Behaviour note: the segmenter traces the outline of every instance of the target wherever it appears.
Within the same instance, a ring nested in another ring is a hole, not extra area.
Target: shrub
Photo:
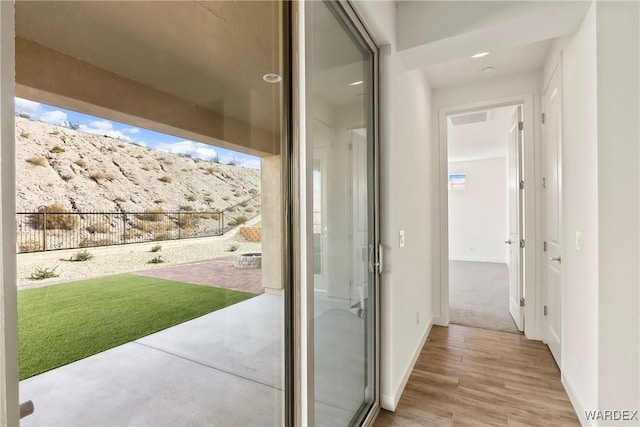
[[[210,175],[214,174],[215,173],[220,172],[220,168],[216,166],[210,166],[204,168],[205,174]]]
[[[155,236],[154,235],[154,240],[159,241],[170,240],[171,238],[170,234],[168,233],[162,233]]]
[[[42,229],[46,228],[49,229],[74,230],[78,227],[78,219],[76,215],[68,213],[67,209],[61,204],[55,203],[41,209],[39,214],[34,214],[33,220],[35,228]],[[46,223],[45,220],[45,215],[46,217]]]
[[[19,112],[18,117],[24,118],[30,120],[31,120],[31,116],[28,114],[24,113],[20,113]]]
[[[85,249],[74,254],[69,258],[69,261],[76,262],[80,262],[87,261],[93,258],[93,255]]]
[[[211,203],[215,200],[210,197],[205,197],[204,200],[207,203]]]
[[[248,220],[248,218],[246,216],[242,215],[229,222],[230,227],[231,226],[236,226],[241,225],[247,222]]]
[[[255,211],[253,207],[250,206],[246,208],[245,211],[245,212],[250,213],[251,213]]]
[[[142,234],[139,230],[135,229],[128,229],[123,233],[123,237],[125,240],[129,240],[136,239],[142,236]]]
[[[35,166],[46,166],[48,163],[47,159],[43,157],[37,156],[29,158],[25,161]]]
[[[111,225],[108,221],[104,220],[102,221],[91,224],[85,228],[85,229],[91,233],[107,233],[111,231]]]
[[[115,199],[115,201],[120,202],[125,202],[129,200],[126,197],[122,196],[116,196]]]
[[[111,181],[115,180],[115,176],[112,174],[106,174],[105,177],[106,180],[110,182],[113,182]]]
[[[60,176],[64,181],[69,181],[75,178],[75,175],[71,173],[61,173]]]
[[[231,198],[228,196],[224,196],[223,195],[222,200],[227,201]]]
[[[164,210],[160,207],[157,208],[149,209],[142,213],[136,215],[137,218],[141,220],[146,221],[158,222],[164,220]]]
[[[66,150],[63,148],[57,145],[53,147],[49,150],[52,153],[57,154],[64,153]]]
[[[194,208],[192,206],[188,205],[182,205],[178,207],[181,210],[190,212],[194,210]]]
[[[154,245],[150,250],[150,252],[155,253],[155,252],[159,252],[161,250],[162,246],[158,244],[156,245]]]
[[[194,195],[193,194],[186,196],[186,200],[192,202],[196,201],[197,199],[198,198]]]
[[[232,244],[231,243],[227,249],[228,252],[234,252],[238,250],[240,246],[239,244],[235,243]]]
[[[123,144],[118,144],[118,147],[120,148],[124,148],[127,147]]]
[[[30,133],[26,132],[22,132],[20,135],[22,138],[29,139],[31,135]]]
[[[152,168],[151,167],[147,165],[144,165],[140,168],[145,171],[150,171]]]
[[[41,251],[43,249],[40,241],[34,240],[28,240],[30,241],[23,242],[19,244],[18,249],[20,253],[31,252]]]
[[[251,195],[255,195],[254,196],[258,194],[258,190],[254,188],[253,188],[249,190],[249,192]]]
[[[209,219],[218,220],[220,215],[218,212],[211,212],[207,213],[203,213],[199,216],[203,219]]]
[[[166,262],[164,261],[160,255],[158,256],[157,256],[148,261],[148,264],[158,264]]]
[[[166,183],[170,183],[174,180],[173,179],[172,177],[168,175],[165,175],[159,178],[158,177],[159,181]]]
[[[36,268],[36,270],[35,271],[31,273],[30,279],[35,280],[42,280],[50,278],[58,277],[59,275],[55,273],[57,266],[56,267],[50,268],[45,267],[43,268]]]
[[[164,203],[164,200],[162,199],[158,199],[154,200],[155,205],[156,204],[160,204]]]
[[[57,130],[55,130],[49,133],[51,135],[58,135],[61,133]]]
[[[246,208],[248,206],[248,202],[244,202],[240,204],[241,207]]]
[[[74,163],[80,167],[84,168],[88,165],[87,164],[86,160],[82,159],[79,159],[74,162]]]
[[[89,174],[89,178],[93,180],[97,183],[100,181],[105,179],[106,177],[106,175],[101,171],[95,171]]]
[[[197,227],[200,222],[202,216],[187,214],[189,215],[182,215],[178,216],[177,225],[182,229],[191,229]]]

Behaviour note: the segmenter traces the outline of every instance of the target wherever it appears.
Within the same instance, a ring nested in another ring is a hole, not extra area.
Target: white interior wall
[[[640,292],[639,231],[640,204],[638,189],[640,185],[639,143],[640,133],[637,126],[640,110],[640,3],[617,1],[596,1],[597,106],[598,170],[598,325],[598,409],[638,409],[640,402],[640,344],[637,333],[640,320],[640,311],[637,304]],[[635,420],[624,425],[638,424]]]
[[[563,145],[562,149],[563,159],[562,179],[563,191],[562,217],[564,246],[562,256],[562,305],[563,309],[562,352],[562,373],[565,386],[579,415],[584,415],[584,409],[597,409],[598,321],[598,198],[597,190],[598,172],[597,145],[597,100],[595,7],[592,7],[575,36],[556,41],[546,62],[544,82],[548,82],[562,55],[562,66],[559,70],[563,76]],[[583,240],[580,251],[575,249],[575,231],[583,232]]]
[[[438,272],[435,260],[438,249],[432,236],[438,225],[438,189],[432,178],[437,175],[437,148],[431,141],[431,90],[425,75],[419,70],[406,70],[395,48],[395,2],[354,2],[377,42],[382,46],[380,54],[380,105],[381,151],[380,155],[381,181],[381,242],[384,247],[384,269],[381,286],[381,327],[382,331],[381,378],[382,406],[391,410],[395,408],[430,327],[433,316],[432,307],[432,292]],[[406,246],[399,249],[399,230],[406,231]]]
[[[449,191],[449,260],[483,262],[504,263],[508,262],[505,246],[507,217],[507,195],[505,190],[507,185],[506,168],[506,157],[456,162],[449,162],[449,174],[458,173],[466,173],[467,182],[464,189]]]

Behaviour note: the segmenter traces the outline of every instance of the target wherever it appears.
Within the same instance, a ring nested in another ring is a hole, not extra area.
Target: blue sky
[[[218,157],[223,164],[233,160],[241,166],[260,170],[260,161],[258,157],[252,156],[218,147],[148,130],[137,127],[44,104],[20,98],[15,98],[15,104],[16,114],[28,114],[32,119],[56,125],[64,125],[71,123],[79,125],[79,131],[100,135],[105,135],[128,142],[175,154],[189,154],[193,157],[208,160]]]

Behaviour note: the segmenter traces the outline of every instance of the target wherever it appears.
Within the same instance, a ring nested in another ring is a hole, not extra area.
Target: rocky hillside
[[[108,137],[89,134],[16,116],[17,182],[17,211],[36,211],[39,206],[57,204],[71,211],[116,211],[179,210],[198,211],[221,210],[242,203],[260,192],[260,171],[179,156],[128,143]],[[253,216],[259,209],[259,199],[249,204]]]

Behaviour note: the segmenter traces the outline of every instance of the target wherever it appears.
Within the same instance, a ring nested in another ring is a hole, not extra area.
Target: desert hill
[[[39,206],[55,204],[63,205],[70,211],[142,211],[154,209],[200,211],[221,210],[242,203],[260,192],[260,171],[241,167],[220,164],[163,152],[105,136],[94,135],[21,117],[16,117],[16,161],[17,166],[16,187],[18,212],[35,212]],[[259,198],[249,204],[253,217],[259,208]]]

